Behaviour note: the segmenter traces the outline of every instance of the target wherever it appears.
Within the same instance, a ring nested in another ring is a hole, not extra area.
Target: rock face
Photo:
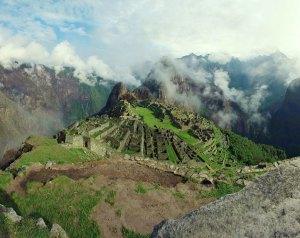
[[[295,156],[299,155],[300,151],[300,122],[299,124],[300,118],[300,78],[299,78],[292,81],[289,86],[286,92],[285,98],[282,104],[272,117],[271,122],[270,128],[271,134],[271,143],[275,145],[286,149],[291,156]]]
[[[163,238],[164,237],[300,237],[300,159],[299,157],[283,163],[275,170],[261,177],[241,191],[235,194],[226,196],[216,201],[190,213],[177,220],[168,220],[164,221],[155,227],[151,237]]]
[[[102,110],[105,111],[110,109],[115,106],[115,105],[127,91],[127,90],[124,84],[120,82],[113,87],[113,88],[108,98],[107,102],[105,106]]]

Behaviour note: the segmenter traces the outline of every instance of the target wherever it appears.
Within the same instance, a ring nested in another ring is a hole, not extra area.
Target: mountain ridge
[[[9,70],[0,66],[0,77],[1,109],[3,113],[0,114],[1,127],[0,132],[1,136],[0,141],[0,158],[5,150],[15,147],[31,134],[49,135],[54,133],[73,122],[94,113],[104,104],[112,83],[104,81],[100,78],[94,78],[99,81],[93,86],[88,85],[79,81],[74,74],[74,69],[70,68],[65,68],[57,74],[52,68],[41,65],[19,64]]]

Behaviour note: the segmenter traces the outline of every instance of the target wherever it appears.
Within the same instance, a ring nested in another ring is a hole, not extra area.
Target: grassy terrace
[[[178,161],[177,155],[176,154],[171,144],[169,143],[167,146],[167,151],[168,157],[170,161],[176,164]]]
[[[167,129],[172,131],[173,132],[183,140],[190,145],[195,145],[199,142],[196,138],[191,135],[186,131],[180,129],[174,126],[170,120],[170,119],[167,115],[161,122],[161,120],[155,117],[153,111],[147,108],[137,106],[133,108],[133,112],[137,115],[139,115],[147,125],[151,128],[155,128],[155,126],[162,129]]]
[[[8,172],[4,171],[1,171],[0,169],[0,190],[3,189],[5,189],[10,182],[13,178],[12,174]]]
[[[25,196],[17,194],[14,194],[13,198],[23,216],[40,217],[51,224],[53,223],[57,223],[61,225],[71,237],[99,237],[100,233],[98,227],[90,218],[90,214],[94,206],[98,203],[100,199],[105,199],[106,193],[101,190],[95,191],[87,187],[82,185],[80,181],[75,181],[64,176],[61,176],[54,179],[52,182],[45,185],[37,182],[32,182],[28,185],[27,192]]]
[[[215,164],[211,155],[206,155],[205,152],[206,149],[204,144],[201,144],[199,140],[193,136],[188,133],[190,132],[178,128],[173,125],[169,117],[167,116],[162,120],[156,118],[153,111],[147,108],[138,106],[133,108],[133,113],[134,113],[142,118],[145,123],[146,124],[150,127],[153,128],[157,127],[163,129],[167,129],[173,132],[174,133],[194,149],[202,159],[204,159],[207,164]],[[167,149],[170,161],[174,162],[176,161],[177,163],[177,158],[175,153],[173,149],[171,150],[170,146],[168,146]]]
[[[167,116],[162,120],[156,118],[152,110],[151,110],[147,108],[137,106],[133,108],[133,113],[140,116],[147,125],[151,128],[155,128],[155,126],[161,129],[167,129],[173,132],[184,141],[191,146],[194,146],[200,141],[191,135],[190,135],[188,131],[185,131],[178,128],[173,125],[169,117]],[[167,152],[169,160],[173,163],[177,163],[178,159],[174,150],[170,143],[168,146],[167,144]]]
[[[28,153],[24,153],[13,165],[14,169],[18,170],[26,166],[30,166],[31,164],[38,163],[46,164],[49,160],[58,164],[77,163],[83,162],[99,158],[90,151],[84,148],[66,148],[59,144],[57,144],[56,140],[44,137],[33,137],[28,140],[28,143],[34,145],[34,149]]]
[[[269,146],[257,144],[247,139],[229,131],[225,131],[216,126],[210,125],[213,130],[213,138],[204,143],[201,142],[196,138],[190,135],[188,131],[179,129],[173,125],[169,117],[165,116],[163,120],[156,118],[154,112],[148,108],[137,106],[132,108],[132,112],[142,118],[145,124],[152,128],[157,127],[163,129],[169,129],[193,148],[198,155],[205,161],[206,167],[202,167],[196,168],[197,172],[208,169],[212,176],[217,176],[224,175],[229,185],[238,179],[239,174],[238,171],[245,165],[254,165],[260,162],[272,162],[285,158],[284,152],[281,151]],[[169,160],[176,163],[177,159],[176,155],[172,149],[171,151],[171,146],[167,146],[167,151],[169,158]]]

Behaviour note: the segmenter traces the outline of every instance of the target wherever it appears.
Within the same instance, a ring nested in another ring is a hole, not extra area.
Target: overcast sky
[[[291,57],[300,56],[300,0],[109,0],[105,1],[95,0],[50,1],[46,0],[0,0],[0,62],[5,64],[12,59],[61,65],[73,65],[87,71],[92,70],[102,71],[103,76],[108,77],[116,71],[125,76],[129,66],[148,60],[154,60],[164,55],[179,57],[190,53],[201,54],[211,53],[218,54],[227,54],[242,57],[247,57],[279,50]]]

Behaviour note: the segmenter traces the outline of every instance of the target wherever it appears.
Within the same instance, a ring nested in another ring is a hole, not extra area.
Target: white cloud
[[[80,57],[76,54],[75,50],[71,47],[70,43],[66,41],[64,41],[56,45],[51,54],[51,61],[54,65],[55,66],[72,66],[76,68],[76,69],[80,71],[84,69],[85,68],[85,64]]]
[[[218,122],[218,124],[220,127],[230,129],[236,122],[238,118],[238,117],[234,112],[218,111],[212,115],[212,119],[213,119]]]
[[[231,80],[227,72],[222,70],[216,70],[214,73],[214,84],[219,87],[222,91],[225,97],[238,104],[245,113],[247,113],[250,122],[255,122],[259,124],[265,120],[259,112],[260,107],[269,94],[267,90],[269,88],[265,85],[258,86],[258,87],[253,89],[253,93],[248,95],[243,91],[238,90],[232,87],[229,87],[230,80]]]
[[[221,64],[225,64],[229,62],[232,58],[232,56],[226,53],[218,52],[220,53],[215,53],[209,54],[208,59],[213,62],[216,62]]]
[[[109,66],[104,63],[101,59],[96,56],[90,56],[86,61],[79,57],[68,41],[64,41],[56,45],[50,53],[40,44],[35,42],[26,42],[26,39],[19,39],[13,40],[8,43],[0,44],[0,63],[5,67],[11,67],[14,65],[14,61],[29,63],[44,64],[54,68],[58,71],[62,69],[64,66],[73,67],[75,68],[75,75],[83,81],[87,83],[93,83],[89,81],[87,76],[90,74],[95,73],[100,76],[107,79],[111,79],[114,77],[114,73]]]
[[[44,62],[46,58],[47,59],[49,55],[45,48],[41,45],[35,42],[32,42],[26,45],[16,45],[12,43],[9,43],[2,46],[0,46],[0,62],[3,66],[8,67],[10,67],[15,60],[25,62]]]
[[[296,0],[250,0],[246,1],[234,0],[144,0],[136,1],[126,0],[104,1],[83,0],[65,1],[67,0],[55,1],[47,0],[41,1],[3,0],[0,10],[0,24],[10,29],[12,34],[24,37],[30,42],[38,42],[51,53],[51,49],[61,42],[67,40],[76,50],[76,55],[81,59],[86,59],[93,54],[120,72],[129,72],[131,66],[146,60],[154,61],[164,55],[168,55],[178,57],[193,52],[197,54],[212,54],[208,57],[217,62],[226,62],[230,55],[242,57],[246,57],[272,51],[277,49],[291,56],[300,56],[300,50],[298,43],[300,36],[298,29],[300,22],[300,2]],[[72,60],[77,64],[79,59]]]
[[[113,78],[114,76],[112,71],[108,65],[107,65],[100,59],[96,56],[92,56],[88,58],[87,62],[87,66],[91,73],[94,72],[98,74],[100,76],[104,78]]]

